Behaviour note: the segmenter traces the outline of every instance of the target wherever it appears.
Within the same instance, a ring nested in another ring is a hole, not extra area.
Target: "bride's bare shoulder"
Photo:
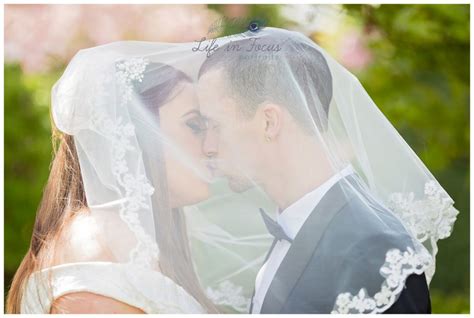
[[[126,224],[121,219],[117,211],[100,211],[84,208],[75,212],[68,216],[60,232],[54,242],[54,250],[53,265],[77,262],[104,261],[115,262],[119,262],[128,257],[128,253],[135,244],[136,240]]]
[[[130,250],[134,245],[136,240],[126,224],[121,219],[118,212],[112,209],[102,210],[85,208],[68,214],[60,232],[54,242],[54,255],[52,265],[83,262],[120,262],[127,257]],[[50,313],[57,314],[84,314],[89,313],[100,314],[123,313],[139,314],[144,312],[140,309],[113,298],[94,293],[79,291],[65,294],[55,299],[50,307]]]

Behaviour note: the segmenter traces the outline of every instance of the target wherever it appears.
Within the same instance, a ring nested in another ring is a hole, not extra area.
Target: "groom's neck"
[[[283,160],[274,161],[274,166],[269,168],[267,181],[264,186],[267,193],[274,201],[282,211],[305,195],[318,187],[333,176],[334,172],[329,162],[325,156],[319,149],[310,147],[304,150],[304,154],[302,151],[287,151],[284,158],[279,157]]]

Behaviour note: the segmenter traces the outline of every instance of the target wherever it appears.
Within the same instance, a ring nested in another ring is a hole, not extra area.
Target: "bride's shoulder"
[[[103,210],[99,211],[87,208],[84,208],[80,210],[70,214],[65,221],[59,233],[53,240],[54,251],[52,265],[56,265],[68,263],[97,261],[108,262],[120,262],[123,258],[128,257],[128,252],[136,245],[136,238],[125,223],[121,219],[116,211]]]

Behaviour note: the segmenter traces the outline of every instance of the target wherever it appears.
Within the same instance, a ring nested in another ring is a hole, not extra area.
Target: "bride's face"
[[[193,86],[187,82],[178,87],[178,93],[169,101],[159,109],[161,131],[171,143],[164,142],[163,146],[170,203],[171,208],[194,204],[204,200],[209,197],[209,171],[205,164],[205,157],[202,152],[202,143],[205,131],[205,126],[199,110],[197,100]]]

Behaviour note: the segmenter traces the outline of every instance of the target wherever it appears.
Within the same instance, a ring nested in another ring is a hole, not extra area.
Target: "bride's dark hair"
[[[169,206],[169,202],[167,185],[168,185],[162,146],[158,140],[150,145],[149,131],[140,132],[141,125],[137,125],[136,129],[138,142],[143,150],[152,147],[153,151],[142,153],[146,172],[155,190],[152,196],[152,203],[155,223],[156,235],[160,251],[160,268],[163,273],[185,289],[211,313],[217,313],[216,308],[204,293],[194,270],[185,224],[185,217],[182,209],[173,209]],[[184,83],[192,83],[191,79],[184,73],[168,65],[157,63],[148,64],[143,80],[134,88],[143,105],[155,115],[159,125],[159,108],[175,97],[180,91]]]
[[[54,254],[55,243],[65,226],[79,213],[87,212],[88,205],[73,136],[60,132],[51,119],[53,132],[52,137],[54,153],[48,180],[44,189],[42,198],[37,211],[31,240],[29,248],[14,276],[7,296],[6,307],[6,313],[21,313],[21,303],[27,280],[32,273],[41,269],[48,265]],[[188,292],[211,313],[217,312],[213,304],[206,296],[195,273],[191,258],[185,226],[184,214],[180,211],[174,211],[169,207],[167,193],[167,182],[163,158],[150,157],[144,150],[143,157],[148,177],[155,188],[152,200],[155,221],[159,226],[160,231],[157,231],[157,238],[160,250],[160,262],[159,266],[163,274],[171,278]],[[181,84],[192,81],[187,75],[170,66],[156,63],[149,66],[152,70],[146,73],[142,85],[136,88],[136,93],[146,107],[159,117],[159,108],[179,93]],[[160,149],[155,148],[160,146],[155,144],[154,153],[161,153]],[[139,130],[136,135],[140,144],[141,140]]]

